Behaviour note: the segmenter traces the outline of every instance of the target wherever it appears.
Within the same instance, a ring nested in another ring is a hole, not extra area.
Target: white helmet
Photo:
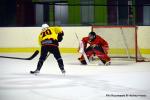
[[[47,28],[50,26],[47,24],[42,24],[42,29]]]

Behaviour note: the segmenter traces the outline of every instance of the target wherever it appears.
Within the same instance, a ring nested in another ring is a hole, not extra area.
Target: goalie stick
[[[37,49],[33,54],[33,55],[27,58],[14,57],[2,56],[0,56],[0,58],[8,58],[12,59],[25,60],[31,60],[37,56],[39,52]]]
[[[76,33],[75,34],[77,39],[79,43],[80,48],[79,52],[83,55],[87,64],[89,65],[90,63],[85,52],[84,51],[84,46],[82,41],[80,41]]]

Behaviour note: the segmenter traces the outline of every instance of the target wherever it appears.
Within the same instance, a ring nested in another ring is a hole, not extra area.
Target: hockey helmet
[[[42,24],[42,30],[43,30],[49,27],[49,25],[47,24]]]
[[[90,40],[91,41],[95,39],[96,37],[96,33],[92,31],[93,32],[90,32],[88,36]]]

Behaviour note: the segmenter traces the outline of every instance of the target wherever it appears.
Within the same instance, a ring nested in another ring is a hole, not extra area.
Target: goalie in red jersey
[[[94,55],[95,55],[102,61],[104,65],[110,65],[110,57],[106,54],[108,54],[109,47],[107,41],[106,41],[101,37],[95,34],[97,33],[94,32],[90,32],[88,36],[89,37],[83,37],[82,41],[83,45],[83,47],[80,46],[80,50],[79,52],[81,53],[83,49],[83,53],[84,51],[88,59]],[[82,55],[79,59],[79,60],[81,63],[82,64],[86,65],[87,63],[84,55],[82,53]],[[87,45],[87,44],[89,44],[88,48]]]

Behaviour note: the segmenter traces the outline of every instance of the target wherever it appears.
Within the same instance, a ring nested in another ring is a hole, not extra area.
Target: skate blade
[[[40,72],[36,73],[33,73],[35,72],[30,71],[30,74],[34,75],[38,75],[39,73]]]

